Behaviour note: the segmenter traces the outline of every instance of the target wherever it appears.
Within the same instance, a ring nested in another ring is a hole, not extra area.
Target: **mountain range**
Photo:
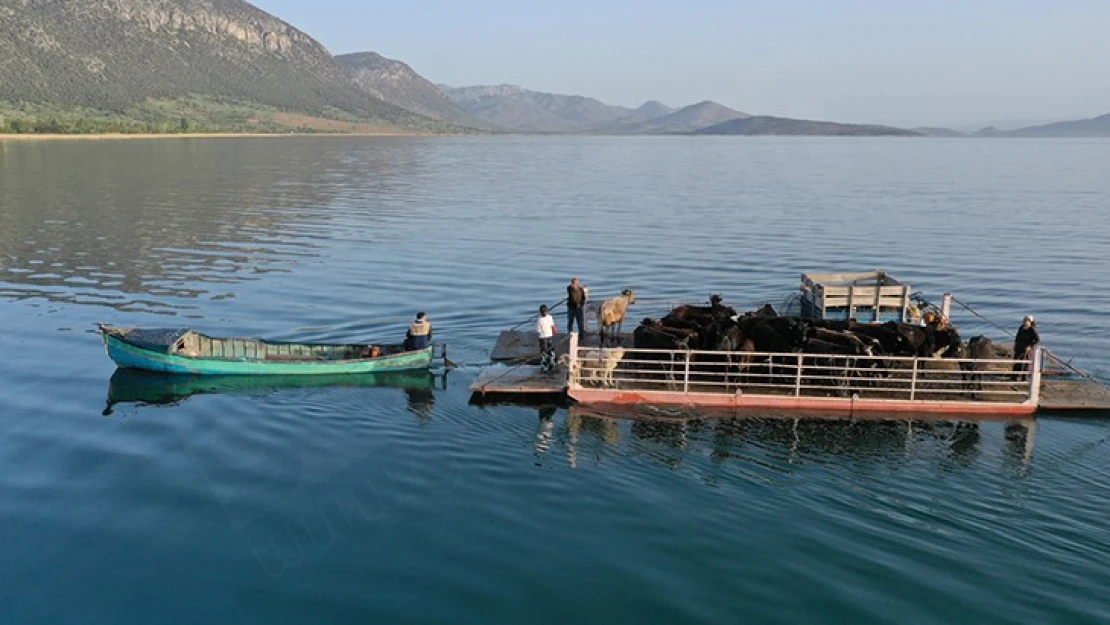
[[[1026,127],[1007,131],[990,127],[982,129],[973,134],[977,136],[1004,137],[1110,137],[1110,113],[1093,118],[1071,121],[1065,121]]]
[[[492,130],[498,128],[486,120],[473,116],[454,104],[448,96],[438,87],[418,74],[409,66],[403,62],[387,58],[373,52],[363,52],[339,55],[334,58],[349,72],[351,80],[366,93],[402,109],[413,112],[428,118],[480,129]]]
[[[765,116],[749,116],[742,118],[734,119],[692,131],[692,134],[705,135],[792,135],[796,136],[807,135],[832,136],[922,136],[921,132],[880,125],[846,124]]]
[[[469,113],[504,128],[519,132],[556,133],[650,134],[677,134],[691,131],[748,115],[713,102],[705,101],[676,110],[658,101],[649,101],[634,109],[604,103],[596,99],[577,95],[564,95],[533,91],[516,85],[453,87],[445,85],[439,86],[454,103]]]
[[[370,51],[336,56],[305,32],[241,0],[0,0],[0,132],[176,132],[180,131],[473,132],[580,133],[584,134],[889,135],[963,135],[943,128],[908,129],[751,115],[708,100],[677,108],[651,100],[635,108],[611,105],[590,97],[539,92],[511,85],[453,87],[433,84],[404,63]],[[975,136],[1110,136],[1110,114],[1098,118],[1004,131],[986,128]]]

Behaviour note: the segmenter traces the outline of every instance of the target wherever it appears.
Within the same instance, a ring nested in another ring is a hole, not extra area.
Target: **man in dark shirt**
[[[1026,361],[1030,360],[1033,349],[1039,342],[1039,335],[1036,329],[1034,317],[1030,315],[1024,318],[1021,326],[1017,332],[1014,342],[1014,359],[1020,361]],[[1014,365],[1013,371],[1025,371],[1029,366],[1023,362],[1019,362]]]
[[[425,312],[422,311],[417,313],[416,319],[410,324],[406,334],[405,347],[408,350],[413,350],[424,349],[430,344],[432,331],[430,322],[427,321]]]
[[[568,334],[574,331],[574,325],[577,321],[579,337],[581,339],[586,330],[585,325],[585,316],[584,311],[586,303],[586,293],[584,288],[580,286],[578,278],[574,276],[567,288],[567,297],[566,302],[568,318],[567,330]]]

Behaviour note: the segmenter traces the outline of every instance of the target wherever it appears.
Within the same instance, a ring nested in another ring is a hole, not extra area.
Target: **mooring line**
[[[954,296],[951,299],[959,304],[969,312],[1005,334],[1011,338],[1015,336],[1015,332],[1007,329],[994,322],[978,312],[969,305]]]
[[[514,331],[523,325],[538,318],[538,312],[527,319],[523,321],[512,327],[509,331]],[[567,301],[566,297],[555,304],[548,307],[548,311],[551,312]]]
[[[1045,354],[1061,366],[1075,374],[1099,385],[1105,388],[1110,388],[1110,384],[1103,381],[1091,374],[1070,364],[1070,361],[1065,361],[1047,349],[1044,349]],[[969,305],[953,296],[952,300],[958,303],[969,312],[1012,338],[1016,334],[999,325],[978,312]]]

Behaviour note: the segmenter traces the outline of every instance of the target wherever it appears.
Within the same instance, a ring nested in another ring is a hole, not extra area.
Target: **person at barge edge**
[[[581,340],[586,331],[585,324],[585,310],[588,294],[588,290],[584,287],[580,286],[578,277],[573,277],[567,288],[567,296],[566,303],[568,320],[567,327],[568,334],[574,331],[576,321],[577,323],[579,339]]]
[[[556,333],[556,325],[553,316],[548,314],[548,309],[546,305],[541,305],[539,309],[539,316],[536,323],[536,328],[541,356],[540,370],[545,373],[553,371],[555,367],[555,359],[553,343],[553,338]]]
[[[1036,328],[1035,318],[1031,315],[1024,317],[1021,327],[1018,330],[1014,342],[1014,359],[1018,361],[1026,361],[1030,360],[1033,348],[1040,342],[1039,334]],[[1028,367],[1027,362],[1016,362],[1013,367],[1013,371],[1025,371]]]
[[[431,324],[427,321],[425,312],[422,311],[417,313],[416,318],[408,327],[404,344],[406,351],[410,351],[424,349],[430,344],[432,331]]]

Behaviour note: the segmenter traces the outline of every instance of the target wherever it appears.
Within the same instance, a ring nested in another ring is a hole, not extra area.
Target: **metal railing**
[[[965,401],[1011,403],[1037,402],[1039,395],[1043,351],[1038,347],[1031,360],[888,357],[801,353],[735,352],[580,347],[572,334],[569,363],[568,389],[586,388],[694,393],[745,394],[792,397],[848,397],[935,402]]]

